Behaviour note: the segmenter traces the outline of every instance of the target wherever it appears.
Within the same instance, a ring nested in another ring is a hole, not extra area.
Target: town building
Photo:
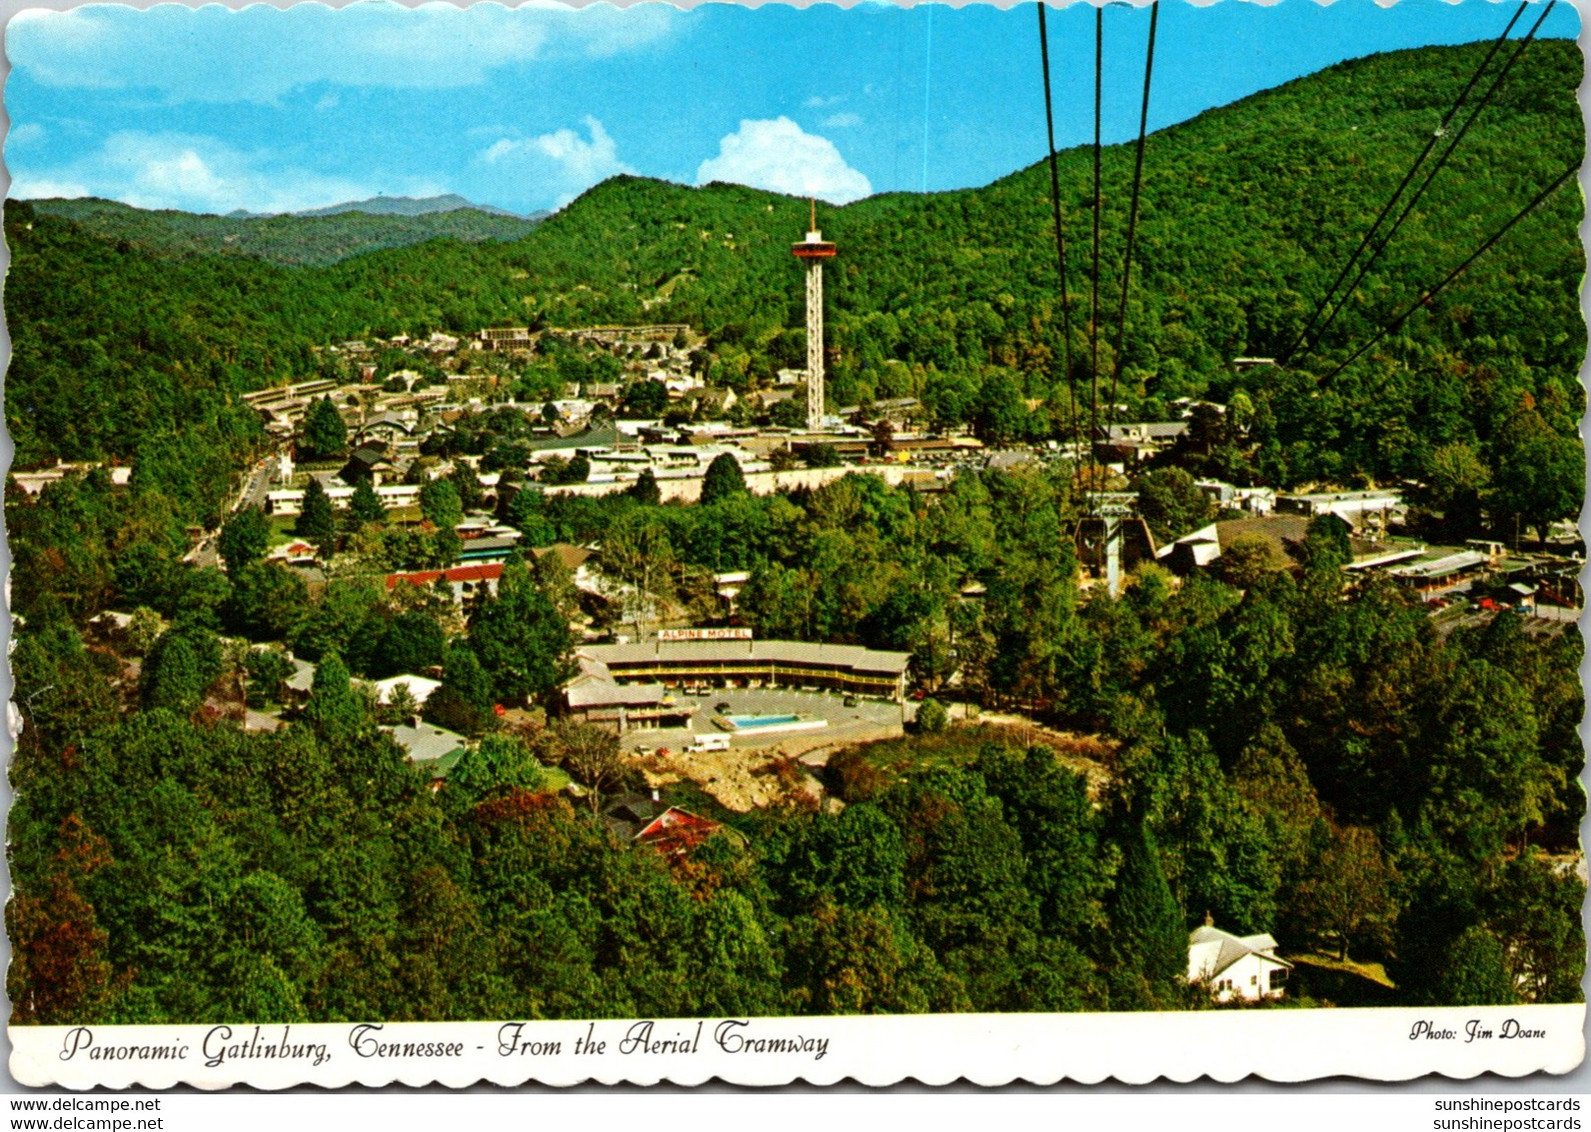
[[[823,688],[899,701],[904,699],[910,653],[875,650],[858,646],[752,639],[749,630],[664,630],[656,640],[645,643],[586,645],[581,654],[604,666],[614,683],[654,683],[666,686],[777,687]],[[745,634],[728,640],[714,635]],[[696,634],[695,638],[678,639],[682,634]]]
[[[1253,1002],[1282,996],[1294,965],[1276,955],[1277,941],[1267,933],[1238,937],[1213,926],[1213,919],[1207,914],[1204,925],[1194,930],[1189,937],[1187,979],[1190,985],[1203,985],[1218,1002]]]

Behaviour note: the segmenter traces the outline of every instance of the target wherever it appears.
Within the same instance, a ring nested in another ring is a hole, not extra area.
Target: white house
[[[403,674],[373,682],[378,703],[389,704],[399,685],[406,687],[418,706],[423,706],[433,692],[440,688],[440,681],[412,674]]]
[[[1218,1002],[1238,1000],[1251,1002],[1283,996],[1288,976],[1294,966],[1276,955],[1277,941],[1267,933],[1238,937],[1214,927],[1208,915],[1205,924],[1189,935],[1187,982],[1206,986]]]

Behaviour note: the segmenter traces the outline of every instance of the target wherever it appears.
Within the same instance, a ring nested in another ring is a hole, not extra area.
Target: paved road
[[[269,456],[258,462],[248,475],[229,511],[229,515],[249,506],[264,507],[270,484],[270,470],[274,456]],[[219,556],[217,551],[218,531],[205,534],[197,545],[186,555],[186,560],[202,568],[213,568],[219,565]]]

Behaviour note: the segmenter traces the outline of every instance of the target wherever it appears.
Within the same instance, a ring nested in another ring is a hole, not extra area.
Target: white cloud
[[[491,178],[502,184],[507,196],[533,197],[552,202],[554,207],[562,207],[588,188],[609,177],[636,171],[618,158],[616,143],[596,118],[587,115],[582,121],[588,136],[567,127],[529,139],[501,138],[479,153],[479,160],[487,169]]]
[[[811,109],[822,109],[837,104],[843,100],[843,96],[836,95],[830,96],[822,96],[814,95],[804,100],[803,107]]]
[[[317,82],[362,87],[441,89],[480,85],[497,68],[544,58],[604,58],[650,44],[671,32],[677,13],[667,4],[648,4],[624,11],[602,3],[578,10],[551,3],[529,3],[513,9],[492,2],[461,8],[449,3],[426,3],[412,9],[388,2],[366,2],[339,9],[304,2],[283,10],[258,3],[236,12],[212,3],[198,9],[163,3],[146,11],[101,4],[62,12],[31,9],[18,14],[7,29],[6,48],[13,67],[45,86],[106,89],[151,88],[176,101],[270,102],[299,86]]]
[[[786,116],[771,120],[743,120],[738,131],[721,139],[719,156],[703,161],[697,172],[697,184],[726,181],[793,195],[816,196],[836,204],[845,204],[869,195],[873,190],[867,177],[849,166],[833,143],[824,137],[808,134]]]
[[[42,178],[33,178],[19,172],[14,175],[7,193],[10,197],[20,200],[31,200],[57,198],[72,199],[87,197],[93,194],[87,187],[79,183]]]
[[[160,134],[126,131],[111,135],[100,149],[59,169],[35,170],[22,166],[15,170],[11,194],[23,200],[51,196],[100,196],[144,208],[223,213],[240,208],[255,212],[290,212],[374,196],[376,191],[365,185],[304,170],[274,166],[268,153],[244,154],[211,138],[170,133]],[[404,184],[387,190],[425,195]]]
[[[851,112],[842,112],[828,116],[821,124],[826,128],[853,128],[861,125],[863,120],[858,114]]]
[[[6,136],[6,146],[21,146],[30,145],[43,139],[46,135],[46,128],[35,121],[12,125]]]

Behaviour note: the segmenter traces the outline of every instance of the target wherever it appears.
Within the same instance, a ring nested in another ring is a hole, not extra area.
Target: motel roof
[[[612,707],[653,707],[661,703],[667,693],[661,684],[620,685],[594,676],[581,676],[565,687],[565,695],[570,708]]]
[[[1486,555],[1478,551],[1463,551],[1432,560],[1412,564],[1392,571],[1395,576],[1414,578],[1444,577],[1488,562]]]
[[[874,650],[856,646],[773,640],[748,641],[678,641],[584,646],[583,653],[613,669],[657,663],[783,664],[844,669],[897,676],[905,672],[911,653]]]

